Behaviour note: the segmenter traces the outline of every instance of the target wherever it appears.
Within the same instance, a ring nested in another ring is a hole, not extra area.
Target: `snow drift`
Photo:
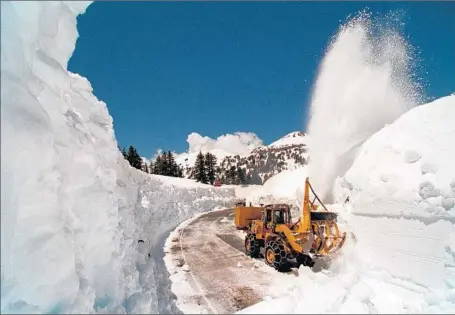
[[[438,288],[448,292],[455,287],[455,227],[455,149],[453,143],[455,136],[455,96],[448,96],[411,111],[370,138],[360,150],[358,157],[346,175],[337,181],[338,200],[342,201],[347,194],[355,207],[351,210],[350,225],[355,227],[358,238],[357,250],[364,253],[363,260],[371,266],[384,268],[391,276],[407,280],[421,286]],[[368,237],[371,233],[377,234],[376,238]]]
[[[342,26],[332,41],[321,64],[315,85],[309,113],[310,119],[308,127],[309,140],[308,144],[310,157],[309,170],[313,185],[327,203],[332,201],[330,193],[336,177],[344,174],[352,164],[357,148],[374,133],[420,102],[420,88],[412,73],[415,63],[412,47],[401,35],[396,25],[396,17],[392,15],[383,19],[373,20],[369,13],[363,12]]]
[[[307,178],[308,171],[306,166],[290,170],[286,170],[272,177],[263,185],[251,186],[240,192],[236,192],[236,196],[241,196],[246,200],[247,204],[252,203],[253,205],[279,203],[285,203],[290,205],[291,207],[293,221],[295,221],[300,215],[303,199],[303,189],[306,176]]]
[[[328,270],[317,273],[301,266],[297,282],[290,274],[288,283],[274,289],[283,293],[238,313],[426,313],[455,313],[455,177],[455,148],[452,143],[455,138],[455,96],[451,95],[413,109],[403,115],[392,124],[378,131],[362,145],[352,166],[344,176],[337,178],[334,192],[336,204],[329,206],[340,214],[340,227],[355,234],[356,240],[347,242],[339,257]],[[285,185],[287,178],[282,177],[281,184]],[[348,195],[351,202],[343,204]],[[290,186],[289,194],[295,190]]]
[[[1,2],[1,174],[1,313],[17,312],[76,313],[103,312],[166,312],[172,304],[166,292],[165,267],[161,266],[160,245],[167,231],[192,215],[231,202],[234,196],[234,188],[217,189],[185,180],[151,176],[130,168],[117,148],[112,121],[105,104],[94,97],[90,84],[86,79],[67,71],[67,63],[74,49],[77,37],[76,16],[85,11],[89,2]]]

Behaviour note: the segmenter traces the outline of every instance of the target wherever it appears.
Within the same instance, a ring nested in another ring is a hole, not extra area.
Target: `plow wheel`
[[[281,240],[271,240],[266,243],[264,257],[265,255],[265,260],[266,264],[274,268],[279,271],[283,270],[287,265],[287,255]]]
[[[245,238],[245,251],[247,255],[253,258],[257,258],[259,256],[261,244],[259,240],[256,239],[255,235],[251,234],[248,234]]]

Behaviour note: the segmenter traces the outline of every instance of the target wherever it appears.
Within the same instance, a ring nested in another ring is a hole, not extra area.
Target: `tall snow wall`
[[[352,207],[346,206],[346,218],[355,231],[358,241],[356,247],[364,264],[374,269],[385,270],[390,277],[410,282],[414,285],[437,290],[441,295],[432,296],[429,305],[435,304],[438,299],[443,304],[446,298],[451,301],[451,311],[455,311],[455,297],[453,293],[455,286],[455,148],[455,95],[451,95],[413,109],[408,112],[372,136],[361,148],[352,166],[343,177],[337,178],[334,193],[340,204],[349,196]]]
[[[150,312],[167,311],[162,302],[163,282],[156,281],[161,250],[159,246],[167,231],[195,213],[230,204],[234,197],[234,188],[213,188],[186,180],[151,176],[131,168],[118,150],[113,128],[113,122],[105,104],[93,96],[91,85],[85,78],[67,71],[67,63],[74,50],[77,37],[76,16],[85,12],[89,2],[2,2],[1,7],[1,282],[1,313],[35,313]]]

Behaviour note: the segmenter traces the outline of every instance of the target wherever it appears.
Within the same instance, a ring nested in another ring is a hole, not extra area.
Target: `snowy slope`
[[[270,147],[278,147],[296,145],[307,144],[307,135],[302,132],[296,131],[286,135],[267,146]]]
[[[337,205],[331,205],[332,209],[340,213],[340,224],[345,230],[354,232],[357,241],[352,240],[346,244],[339,259],[325,272],[315,273],[301,266],[297,280],[291,276],[288,282],[277,285],[271,292],[275,292],[274,298],[255,305],[238,313],[449,313],[455,313],[455,165],[455,148],[452,143],[455,136],[455,96],[451,95],[411,110],[367,140],[361,147],[353,164],[343,177],[337,179],[334,192]],[[282,177],[281,184],[286,185],[289,177]],[[350,203],[343,205],[346,196],[350,196]],[[289,184],[289,194],[296,190]],[[296,194],[295,200],[302,198]],[[284,193],[278,190],[277,195]]]
[[[1,1],[1,139],[1,309],[2,313],[17,312],[87,313],[92,312],[147,312],[168,311],[172,306],[167,288],[165,268],[162,264],[160,242],[164,241],[165,233],[182,221],[196,213],[232,203],[234,199],[234,188],[217,189],[190,181],[151,176],[131,168],[118,151],[111,118],[104,103],[95,98],[88,80],[66,70],[77,39],[76,16],[84,12],[89,2],[5,2]]]

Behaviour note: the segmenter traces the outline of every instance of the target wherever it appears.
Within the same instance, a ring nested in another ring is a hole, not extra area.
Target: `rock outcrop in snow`
[[[233,200],[234,188],[217,189],[187,180],[175,180],[146,174],[131,168],[118,151],[111,118],[104,103],[95,98],[88,80],[67,71],[67,63],[74,49],[77,37],[76,16],[86,10],[88,2],[7,2],[1,1],[1,150],[1,311],[27,313],[151,312],[168,311],[172,303],[165,296],[164,264],[160,270],[159,243],[164,241],[164,233],[193,214],[226,204]]]

